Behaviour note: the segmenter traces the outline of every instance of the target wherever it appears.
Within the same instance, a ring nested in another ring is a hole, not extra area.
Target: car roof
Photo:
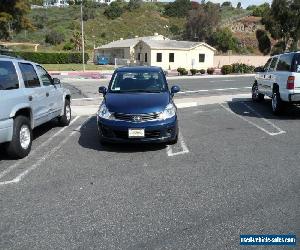
[[[125,66],[127,67],[121,67],[116,69],[115,72],[140,72],[138,71],[143,72],[158,72],[162,71],[161,67],[151,66],[135,66],[131,67]]]
[[[21,58],[18,58],[4,55],[0,55],[0,61],[10,61],[15,63],[16,62],[28,63],[36,65],[40,65],[34,62],[25,60]]]
[[[287,52],[274,55],[271,57],[277,57],[288,54],[300,54],[300,51],[290,51],[292,52]]]

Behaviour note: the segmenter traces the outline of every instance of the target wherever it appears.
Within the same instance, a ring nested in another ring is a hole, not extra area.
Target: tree
[[[273,0],[271,8],[267,14],[263,17],[262,22],[265,26],[266,30],[270,32],[272,38],[276,40],[281,43],[281,46],[278,46],[280,50],[282,47],[284,51],[289,50],[292,44],[298,43],[300,36],[300,0]]]
[[[222,3],[221,6],[222,7],[232,7],[232,3],[230,1],[226,1]]]
[[[25,29],[34,29],[34,27],[26,16],[29,13],[30,9],[30,5],[28,0],[1,0],[0,7],[0,39],[8,39],[11,37],[11,33],[14,32],[20,33],[19,32]]]
[[[238,41],[233,35],[230,29],[229,28],[225,28],[223,29],[219,29],[211,35],[211,36],[208,41],[209,44],[217,48],[219,51],[226,52],[229,50],[234,50],[235,52],[238,48]]]
[[[241,2],[238,2],[236,9],[237,8],[238,9],[242,9],[242,5]]]
[[[171,2],[166,5],[164,14],[167,16],[172,17],[186,17],[188,13],[192,6],[190,0],[176,0],[173,2]]]
[[[185,38],[189,40],[200,41],[206,41],[210,36],[216,28],[218,26],[220,19],[220,9],[219,5],[211,3],[212,2],[208,2],[205,4],[200,4],[198,9],[194,9],[190,10],[188,14],[185,32]]]
[[[80,51],[82,47],[82,40],[81,33],[79,31],[75,31],[73,34],[71,40],[70,38],[70,43],[74,45],[72,46],[76,49],[74,50]]]
[[[268,55],[270,53],[271,49],[271,42],[268,36],[266,31],[264,30],[260,30],[260,29],[256,31],[256,39],[257,37],[259,51],[265,55]]]
[[[57,45],[63,42],[65,38],[64,34],[61,33],[53,30],[51,31],[50,32],[46,34],[45,38],[45,42],[52,45]]]
[[[253,8],[248,10],[252,10],[252,15],[255,16],[259,17],[263,17],[268,14],[270,10],[270,6],[269,3],[264,3],[264,4],[257,6],[253,6]],[[248,9],[250,6],[247,8]]]
[[[106,9],[104,12],[107,18],[111,19],[115,19],[119,17],[123,14],[124,10],[124,3],[121,1],[117,0],[117,1],[112,2]]]
[[[37,5],[42,6],[43,4],[43,0],[29,0],[29,3],[33,5]]]
[[[136,9],[140,8],[143,3],[143,1],[141,0],[130,0],[127,6],[127,9],[130,11],[132,11]]]

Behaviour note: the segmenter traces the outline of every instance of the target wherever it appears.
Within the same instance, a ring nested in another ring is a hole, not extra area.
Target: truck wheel
[[[278,90],[276,90],[273,92],[272,99],[272,110],[274,114],[278,115],[282,112],[283,108],[283,103],[280,97],[280,92],[279,94]]]
[[[255,102],[260,102],[264,100],[264,95],[260,93],[259,94],[258,87],[257,83],[254,83],[252,87],[252,100]]]
[[[70,101],[66,99],[65,101],[64,110],[64,114],[58,118],[59,120],[60,125],[63,126],[68,126],[70,124],[71,120],[71,108]]]
[[[26,157],[29,153],[31,149],[32,141],[32,131],[30,123],[30,121],[27,117],[23,116],[16,116],[14,120],[12,141],[8,143],[7,147],[7,151],[8,155],[14,158],[22,158]]]

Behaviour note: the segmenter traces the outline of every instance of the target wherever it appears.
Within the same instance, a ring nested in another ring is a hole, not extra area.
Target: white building
[[[43,5],[45,8],[52,7],[65,7],[69,6],[68,1],[66,0],[45,0],[43,1]]]
[[[120,59],[125,59],[130,61],[134,61],[135,59],[135,52],[134,48],[141,40],[143,41],[156,40],[163,40],[167,39],[167,38],[163,36],[156,33],[155,32],[154,36],[141,37],[137,37],[130,39],[125,39],[121,38],[120,40],[114,41],[105,45],[95,48],[94,53],[94,61],[96,62],[98,56],[104,57],[108,57],[111,64],[113,64],[115,60],[115,58]]]
[[[214,57],[215,49],[207,44],[202,42],[178,41],[174,40],[170,40],[162,36],[156,35],[157,36],[135,38],[133,39],[119,40],[100,47],[95,49],[95,55],[108,57],[110,60],[110,64],[114,62],[115,58],[120,58],[127,59],[131,64],[140,65],[158,66],[163,68],[165,70],[173,70],[182,67],[188,69],[206,69],[214,66]]]

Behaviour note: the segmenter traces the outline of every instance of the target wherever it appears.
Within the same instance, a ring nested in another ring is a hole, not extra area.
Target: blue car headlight
[[[176,107],[171,103],[169,103],[166,107],[164,111],[160,114],[159,119],[163,120],[174,117],[176,114]]]
[[[97,114],[100,118],[107,119],[113,119],[113,116],[112,115],[107,108],[104,102],[100,105],[98,112],[97,113]]]

